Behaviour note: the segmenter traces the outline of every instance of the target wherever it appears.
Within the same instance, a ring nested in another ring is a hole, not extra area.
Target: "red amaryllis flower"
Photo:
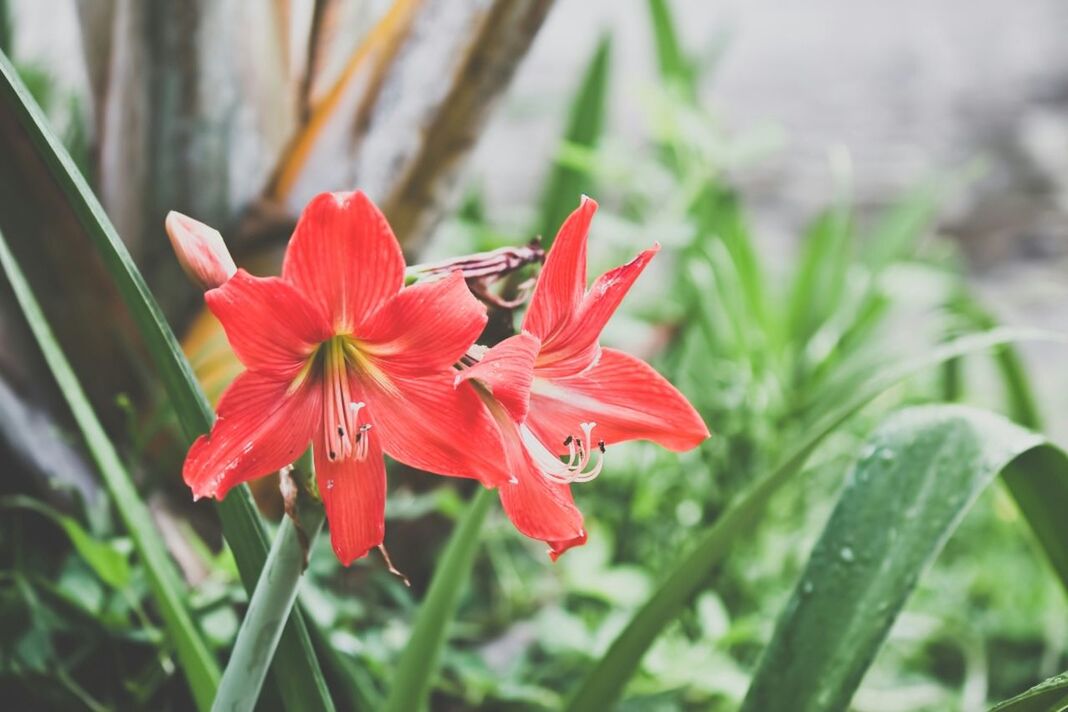
[[[625,353],[598,345],[601,331],[636,279],[660,247],[645,250],[630,262],[602,275],[587,289],[587,234],[597,203],[587,197],[562,225],[539,277],[520,333],[491,348],[478,363],[463,371],[456,380],[476,379],[479,393],[502,433],[510,481],[499,486],[503,507],[521,533],[548,542],[552,559],[586,539],[582,516],[574,504],[569,484],[595,478],[602,469],[605,445],[628,440],[646,438],[674,451],[690,450],[710,435],[699,415],[680,392],[646,363]]]
[[[455,388],[453,365],[476,340],[486,321],[485,308],[469,292],[459,272],[437,281],[403,288],[405,265],[401,250],[383,215],[364,194],[358,193],[319,194],[303,211],[288,247],[281,277],[255,277],[240,269],[222,285],[205,293],[208,306],[223,325],[234,352],[247,368],[222,395],[214,428],[192,444],[182,474],[196,497],[222,497],[234,485],[284,468],[312,445],[318,486],[326,509],[334,551],[346,566],[383,541],[386,486],[383,452],[410,466],[444,475],[478,477],[490,486],[498,476],[499,437],[472,387]]]

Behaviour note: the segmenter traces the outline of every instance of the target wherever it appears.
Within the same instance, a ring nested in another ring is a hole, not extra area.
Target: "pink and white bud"
[[[206,291],[220,286],[236,273],[236,266],[219,232],[203,223],[178,212],[170,211],[165,220],[165,228],[182,269],[192,281]]]

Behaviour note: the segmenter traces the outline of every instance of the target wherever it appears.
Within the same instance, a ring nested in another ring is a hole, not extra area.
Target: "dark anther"
[[[563,442],[563,446],[568,446],[572,443],[573,439],[573,438],[570,434]]]
[[[606,449],[605,443],[603,439],[598,442],[598,446],[601,452],[601,453],[605,453]]]
[[[337,430],[339,437],[344,437],[344,431],[343,429],[340,425],[337,429]]]
[[[336,454],[335,452],[331,450],[328,454],[330,460],[332,461],[336,459]]]

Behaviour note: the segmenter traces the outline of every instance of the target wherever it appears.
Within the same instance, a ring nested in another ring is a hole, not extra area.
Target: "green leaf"
[[[773,494],[801,469],[808,457],[823,440],[869,402],[903,380],[954,357],[991,348],[1010,341],[1029,338],[1065,341],[1061,336],[1044,332],[1002,329],[982,334],[966,336],[942,345],[929,354],[903,363],[870,379],[844,400],[836,410],[821,419],[775,468],[729,506],[714,525],[695,537],[695,545],[666,570],[660,585],[612,643],[607,653],[589,671],[569,701],[567,709],[576,712],[592,709],[607,709],[616,701],[646,652],[667,625],[672,622],[701,591],[712,585],[713,568],[731,549],[734,542],[751,533]]]
[[[119,457],[92,409],[76,377],[59,347],[27,283],[7,246],[6,240],[0,234],[0,262],[25,317],[82,433],[89,451],[101,474],[148,574],[151,587],[171,642],[175,646],[181,665],[199,709],[208,710],[220,677],[215,661],[195,626],[180,594],[179,578],[156,531],[148,509],[140,498]]]
[[[0,117],[11,121],[0,121],[0,152],[6,159],[0,162],[0,171],[12,171],[11,181],[19,181],[32,174],[36,190],[51,191],[51,204],[74,213],[80,233],[51,236],[57,240],[87,240],[102,259],[134,321],[162,381],[188,442],[209,429],[215,416],[196,381],[176,339],[129,254],[98,201],[4,55],[0,54]],[[333,708],[304,619],[298,608],[288,622],[272,666],[272,673],[285,706],[297,710],[310,704],[324,710]],[[225,537],[234,555],[244,587],[251,595],[268,554],[268,537],[246,484],[233,488],[224,500],[217,505]]]
[[[7,0],[0,0],[0,52],[6,53],[10,52],[12,37],[10,11],[9,5]]]
[[[692,99],[697,94],[696,75],[693,64],[685,54],[680,43],[668,0],[648,0],[648,6],[653,32],[653,37],[656,51],[658,71],[662,80],[679,84]]]
[[[1017,350],[1010,345],[1003,345],[993,352],[995,363],[1002,380],[1009,416],[1017,423],[1032,429],[1041,429],[1043,420],[1039,407],[1021,358]],[[997,326],[997,320],[975,297],[966,292],[958,293],[948,306],[964,320],[966,325],[974,329],[987,330]]]
[[[425,709],[431,685],[437,673],[449,626],[456,615],[461,593],[470,576],[479,540],[480,529],[495,495],[491,490],[480,489],[471,501],[438,562],[427,594],[419,609],[410,638],[398,664],[387,700],[382,709],[387,712],[410,712]]]
[[[108,542],[96,539],[76,520],[39,501],[20,495],[13,495],[0,499],[0,508],[15,508],[33,511],[50,519],[63,529],[77,552],[103,582],[117,589],[121,589],[130,582],[130,570],[126,555],[118,550]]]
[[[1034,687],[1014,697],[999,703],[992,708],[989,712],[1062,712],[1068,708],[1068,671],[1046,680]]]
[[[603,131],[607,97],[611,42],[607,35],[601,38],[588,65],[579,88],[571,104],[568,123],[563,140],[564,146],[588,148],[597,144]],[[589,171],[557,160],[550,171],[542,196],[540,213],[536,233],[542,236],[544,247],[549,248],[562,222],[578,205],[581,194],[592,192]]]
[[[912,590],[981,492],[1003,471],[1008,478],[1041,477],[1045,497],[1068,504],[1068,457],[1037,434],[1017,426],[1001,416],[956,404],[909,408],[894,415],[869,438],[863,454],[850,473],[842,493],[789,602],[785,606],[743,703],[743,711],[778,709],[812,711],[845,709]],[[1062,550],[1053,557],[1062,559],[1068,544],[1068,525],[1061,509],[1052,509],[1061,539],[1041,543]],[[1068,568],[1059,570],[1068,587]],[[1026,510],[1032,503],[1022,499],[1019,506]]]
[[[789,332],[796,343],[805,344],[839,305],[845,289],[853,244],[851,215],[843,205],[837,205],[822,212],[806,230],[800,262],[791,287],[788,304]]]

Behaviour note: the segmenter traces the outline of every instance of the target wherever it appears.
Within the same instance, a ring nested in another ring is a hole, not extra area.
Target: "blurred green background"
[[[657,240],[665,247],[610,325],[603,341],[647,358],[692,400],[714,434],[700,449],[679,456],[642,443],[610,448],[603,477],[574,491],[590,528],[590,542],[551,565],[538,543],[524,540],[498,511],[492,514],[434,692],[433,709],[554,709],[605,649],[688,542],[818,422],[877,373],[961,334],[1007,322],[1066,329],[1068,286],[1068,120],[1066,104],[1068,10],[1052,0],[880,4],[828,0],[789,9],[772,2],[557,2],[454,187],[444,219],[426,236],[421,261],[526,242],[534,234],[550,237],[584,192],[602,203],[591,233],[591,273],[601,273]],[[62,426],[12,396],[4,409],[0,534],[0,686],[19,707],[39,709],[187,709],[190,702],[150,603],[144,574],[107,501]],[[888,391],[826,440],[722,564],[716,582],[655,642],[619,708],[627,710],[727,710],[739,707],[759,656],[868,434],[887,414],[905,404],[950,400],[989,406],[1062,442],[1068,441],[1068,387],[1062,345],[958,359]],[[985,492],[922,579],[852,703],[862,711],[982,709],[1068,667],[1068,602],[1007,492],[998,483]],[[327,638],[334,676],[358,688],[349,699],[381,699],[442,542],[470,489],[399,470],[391,482],[386,538],[394,563],[413,580],[409,590],[372,556],[343,571],[320,537],[300,598]],[[193,592],[192,608],[220,655],[233,643],[245,594],[210,512],[192,506],[178,476],[183,451],[167,433],[175,428],[165,398],[114,398],[113,432]],[[1,41],[87,174],[99,156],[81,61],[69,50],[79,23],[73,2],[8,2]],[[146,258],[149,280],[178,329],[195,320],[195,301]],[[35,462],[18,424],[67,443]],[[385,5],[366,2],[340,29],[364,32]],[[5,361],[2,397],[27,394],[13,356]],[[211,341],[189,352],[195,366],[211,359]]]

